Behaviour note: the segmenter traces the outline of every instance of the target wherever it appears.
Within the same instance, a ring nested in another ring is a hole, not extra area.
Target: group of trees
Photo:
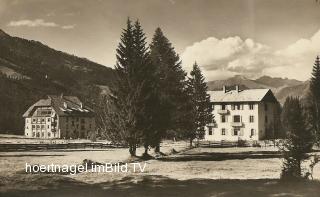
[[[286,136],[285,143],[282,144],[281,149],[284,154],[284,160],[281,178],[286,179],[298,179],[302,177],[307,177],[313,173],[307,172],[303,172],[302,166],[302,162],[310,158],[310,154],[308,154],[312,148],[314,144],[320,145],[320,64],[319,57],[317,57],[314,65],[310,82],[310,89],[307,101],[304,105],[299,98],[288,97],[285,102],[281,117],[282,125],[286,132]],[[310,167],[312,171],[315,164],[319,161],[316,156],[311,162]]]
[[[196,63],[188,79],[186,72],[182,69],[180,57],[175,51],[170,42],[165,36],[160,28],[156,29],[150,45],[148,46],[146,42],[146,36],[138,20],[133,23],[129,18],[126,27],[122,32],[121,39],[117,49],[117,62],[115,67],[116,75],[116,81],[109,97],[103,101],[101,120],[105,123],[103,130],[116,142],[126,143],[129,147],[129,151],[132,156],[136,155],[136,146],[143,145],[145,149],[145,155],[148,155],[148,151],[150,147],[154,147],[156,152],[160,152],[160,143],[162,139],[170,137],[189,139],[191,144],[193,139],[203,137],[205,124],[213,120],[210,116],[210,110],[209,95],[207,95],[207,87],[198,65]]]

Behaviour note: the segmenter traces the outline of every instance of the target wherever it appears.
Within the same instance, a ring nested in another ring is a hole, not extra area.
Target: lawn
[[[128,151],[124,149],[95,150],[95,151],[82,150],[55,152],[19,152],[1,153],[0,174],[1,181],[0,196],[117,196],[319,196],[320,188],[320,165],[316,166],[314,170],[314,177],[317,181],[286,183],[279,181],[282,160],[280,155],[274,147],[260,148],[199,148],[183,151],[188,143],[180,142],[181,143],[165,144],[162,148],[163,152],[170,153],[173,147],[180,152],[160,159],[147,161],[146,170],[142,173],[97,173],[87,172],[74,175],[40,174],[27,174],[23,172],[26,162],[34,164],[79,164],[85,159],[101,162],[114,162],[125,161],[128,157]],[[139,149],[137,154],[141,154],[143,150]]]

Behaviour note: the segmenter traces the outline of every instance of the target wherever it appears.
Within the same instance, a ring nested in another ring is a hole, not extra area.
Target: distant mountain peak
[[[233,75],[235,76],[231,78],[233,78],[245,80],[250,80],[248,78],[242,75]]]

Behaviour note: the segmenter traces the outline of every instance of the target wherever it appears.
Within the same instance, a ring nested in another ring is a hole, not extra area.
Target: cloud
[[[189,71],[195,60],[201,67],[206,77],[210,80],[219,79],[238,74],[253,78],[263,75],[269,75],[279,77],[285,77],[294,78],[302,80],[306,80],[309,78],[315,56],[320,53],[320,30],[309,39],[301,39],[280,50],[275,50],[268,46],[257,42],[249,38],[244,40],[237,36],[220,39],[214,37],[210,37],[204,40],[195,43],[185,49],[181,56],[185,68]]]
[[[8,26],[17,27],[21,26],[34,27],[40,27],[38,26],[47,27],[57,27],[58,25],[56,23],[52,22],[47,22],[42,19],[36,19],[34,20],[27,20],[11,21],[8,25]]]
[[[38,19],[32,20],[25,19],[25,20],[12,21],[7,24],[7,26],[14,27],[23,27],[21,26],[30,27],[58,27],[64,29],[72,29],[76,26],[74,25],[60,25],[54,22],[49,22],[42,19]]]
[[[60,27],[63,29],[74,29],[76,25],[66,25],[64,26]]]

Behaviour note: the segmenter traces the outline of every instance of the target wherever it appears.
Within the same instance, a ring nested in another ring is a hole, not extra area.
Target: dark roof
[[[222,102],[258,102],[263,101],[267,99],[273,102],[277,102],[273,95],[272,91],[269,89],[248,89],[246,90],[239,90],[241,91],[234,90],[230,90],[226,92],[224,91],[208,91],[208,94],[210,94],[210,98],[211,102],[215,102],[219,103]]]
[[[83,105],[79,98],[74,96],[65,96],[49,95],[47,99],[41,99],[30,107],[29,108],[23,115],[23,117],[30,117],[37,107],[52,107],[58,116],[92,116],[94,115],[94,111],[88,107]]]

